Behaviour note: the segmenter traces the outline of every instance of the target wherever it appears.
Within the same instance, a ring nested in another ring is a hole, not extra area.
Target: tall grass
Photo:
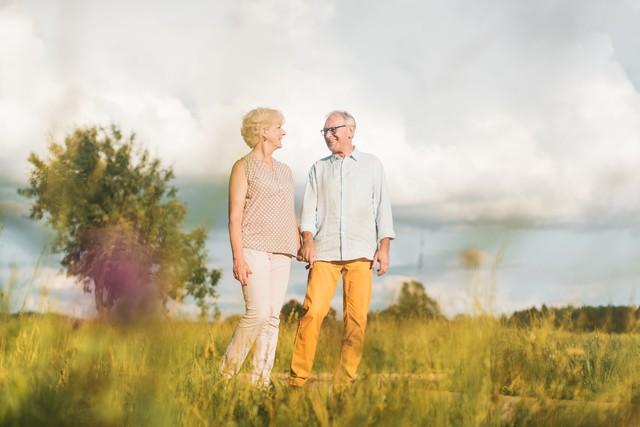
[[[490,316],[448,322],[384,322],[374,318],[369,325],[360,378],[348,389],[337,389],[322,375],[302,389],[290,389],[285,382],[296,325],[282,325],[272,390],[254,390],[241,374],[235,381],[223,382],[218,373],[218,363],[233,330],[234,322],[203,323],[180,321],[153,321],[125,327],[97,321],[79,321],[56,315],[34,316],[5,316],[0,323],[0,424],[5,425],[281,425],[471,425],[631,425],[640,421],[635,410],[640,396],[640,336],[632,335],[581,334],[559,331],[544,323],[528,329],[509,328]],[[334,321],[323,328],[314,370],[319,373],[330,373],[338,361],[342,324]]]

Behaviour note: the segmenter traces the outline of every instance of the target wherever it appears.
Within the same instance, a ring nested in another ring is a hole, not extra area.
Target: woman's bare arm
[[[230,241],[233,258],[233,273],[235,278],[244,286],[248,284],[248,276],[252,273],[245,260],[242,245],[242,226],[244,206],[247,189],[247,177],[244,159],[239,159],[234,165],[232,169],[229,184],[229,231]]]

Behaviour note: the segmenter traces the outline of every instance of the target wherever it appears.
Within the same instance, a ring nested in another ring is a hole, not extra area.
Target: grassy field
[[[384,322],[374,319],[368,327],[366,347],[359,380],[346,390],[334,389],[328,375],[337,364],[342,326],[339,322],[325,323],[314,370],[322,375],[300,390],[289,388],[284,382],[292,349],[295,325],[282,325],[274,375],[276,385],[269,391],[254,390],[242,376],[227,384],[218,376],[217,365],[234,328],[234,321],[213,324],[181,321],[159,321],[125,328],[96,321],[77,321],[53,315],[5,317],[0,320],[0,425],[141,425],[166,426],[237,425],[346,425],[433,425],[438,426],[527,425],[640,425],[640,335],[577,334],[559,331],[544,324],[528,329],[508,328],[489,316],[450,322]]]

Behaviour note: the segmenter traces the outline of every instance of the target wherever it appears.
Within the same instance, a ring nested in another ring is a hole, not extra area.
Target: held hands
[[[303,232],[303,243],[299,251],[297,256],[297,260],[307,262],[307,269],[312,268],[314,263],[316,260],[316,254],[315,245],[312,234],[308,232]]]
[[[239,281],[242,286],[246,286],[248,284],[248,280],[249,276],[252,272],[249,266],[246,262],[244,258],[240,258],[238,259],[234,259],[233,264],[233,274],[235,279]]]

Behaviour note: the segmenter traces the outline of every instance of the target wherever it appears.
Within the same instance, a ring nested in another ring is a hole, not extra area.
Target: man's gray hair
[[[356,123],[355,119],[351,114],[346,111],[336,110],[334,110],[327,115],[326,118],[328,118],[332,116],[337,115],[341,116],[344,120],[346,125],[355,129],[356,127]]]

